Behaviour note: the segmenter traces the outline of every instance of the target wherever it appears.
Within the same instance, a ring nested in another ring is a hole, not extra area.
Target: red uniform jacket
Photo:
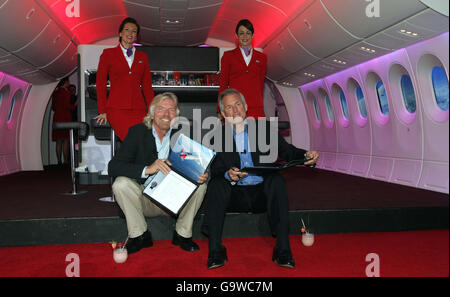
[[[239,47],[230,51],[224,52],[221,62],[220,87],[219,92],[220,93],[228,88],[234,88],[244,95],[248,107],[247,116],[257,118],[258,116],[265,117],[264,113],[263,94],[267,63],[267,57],[265,54],[253,49],[252,59],[247,67],[242,54]]]
[[[130,69],[121,49],[119,44],[117,47],[104,50],[100,58],[96,79],[98,108],[98,114],[106,113],[106,108],[127,109],[146,109],[150,104],[154,96],[152,85],[151,73],[149,67],[147,54],[138,50],[135,51],[135,55],[131,69]],[[108,74],[110,82],[110,91],[108,99],[107,97],[107,78]]]
[[[70,93],[65,87],[60,87],[56,90],[55,90],[52,96],[52,109],[54,112],[53,118],[53,122],[72,122],[72,115],[71,111],[75,109],[75,105],[70,103]],[[52,140],[69,140],[69,130],[52,130]]]
[[[108,120],[118,136],[122,139],[125,137],[129,127],[142,121],[142,115],[146,115],[151,102],[154,96],[151,74],[147,54],[136,49],[132,67],[130,69],[119,44],[117,47],[104,50],[100,58],[96,78],[98,114],[107,113]],[[110,91],[107,99],[107,80],[108,76],[110,83]],[[126,112],[121,111],[126,110]]]

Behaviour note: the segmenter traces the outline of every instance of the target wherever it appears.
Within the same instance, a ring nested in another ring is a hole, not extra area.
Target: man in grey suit
[[[153,245],[151,233],[147,228],[146,217],[151,217],[168,214],[143,195],[142,192],[146,178],[161,171],[166,175],[170,170],[170,163],[167,159],[170,152],[170,138],[178,133],[171,129],[171,122],[179,113],[178,100],[175,94],[167,92],[154,97],[149,109],[148,115],[144,118],[143,123],[131,127],[120,148],[108,165],[108,174],[115,179],[112,186],[116,199],[126,218],[129,240],[127,246],[128,253],[132,254],[142,249]],[[194,218],[203,200],[206,190],[207,173],[198,176],[198,183],[201,184],[178,216],[173,236],[172,243],[187,251],[196,251],[200,248],[192,239],[192,227]]]

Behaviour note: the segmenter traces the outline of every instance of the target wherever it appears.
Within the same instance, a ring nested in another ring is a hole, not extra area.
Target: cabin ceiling
[[[118,26],[125,16],[135,17],[141,25],[140,44],[156,46],[196,46],[204,44],[221,47],[234,47],[235,42],[234,31],[235,24],[242,18],[249,18],[255,26],[254,46],[262,48],[268,56],[268,78],[275,82],[289,86],[296,87],[406,46],[448,31],[448,1],[441,1],[443,5],[436,5],[436,0],[430,9],[424,0],[382,0],[378,1],[346,0],[94,0],[0,0],[0,70],[35,84],[47,83],[61,78],[73,72],[77,66],[77,44],[88,44],[118,36]]]

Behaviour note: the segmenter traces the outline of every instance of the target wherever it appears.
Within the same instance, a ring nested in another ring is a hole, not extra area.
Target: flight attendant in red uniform
[[[120,43],[117,47],[104,50],[100,58],[96,76],[98,116],[94,117],[100,125],[109,121],[112,128],[119,139],[123,141],[128,133],[128,129],[135,124],[142,123],[143,119],[147,114],[148,108],[154,96],[152,85],[151,73],[149,67],[147,54],[136,49],[133,44],[137,39],[139,33],[140,27],[136,20],[132,18],[126,18],[121,24],[119,28],[119,39]],[[109,76],[110,88],[109,96],[107,98],[107,80]]]
[[[61,80],[56,89],[52,95],[52,110],[54,111],[53,120],[54,123],[61,122],[72,122],[72,111],[77,107],[78,101],[71,105],[71,95],[68,89],[69,84],[69,79],[66,77]],[[60,130],[52,129],[52,140],[56,142],[56,150],[58,165],[63,165],[62,156],[64,153],[64,163],[67,164],[69,163],[69,130]]]
[[[238,22],[235,31],[240,46],[233,50],[225,52],[222,57],[221,62],[220,85],[219,94],[227,88],[234,88],[241,92],[244,96],[248,106],[247,117],[253,117],[256,119],[259,117],[265,117],[263,99],[264,82],[266,73],[267,61],[267,56],[263,53],[254,50],[251,43],[254,33],[254,29],[252,24],[248,19],[243,19]]]

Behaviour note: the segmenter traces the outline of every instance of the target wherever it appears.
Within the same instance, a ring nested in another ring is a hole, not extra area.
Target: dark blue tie
[[[131,47],[127,49],[126,53],[129,58],[133,53],[133,47]]]

